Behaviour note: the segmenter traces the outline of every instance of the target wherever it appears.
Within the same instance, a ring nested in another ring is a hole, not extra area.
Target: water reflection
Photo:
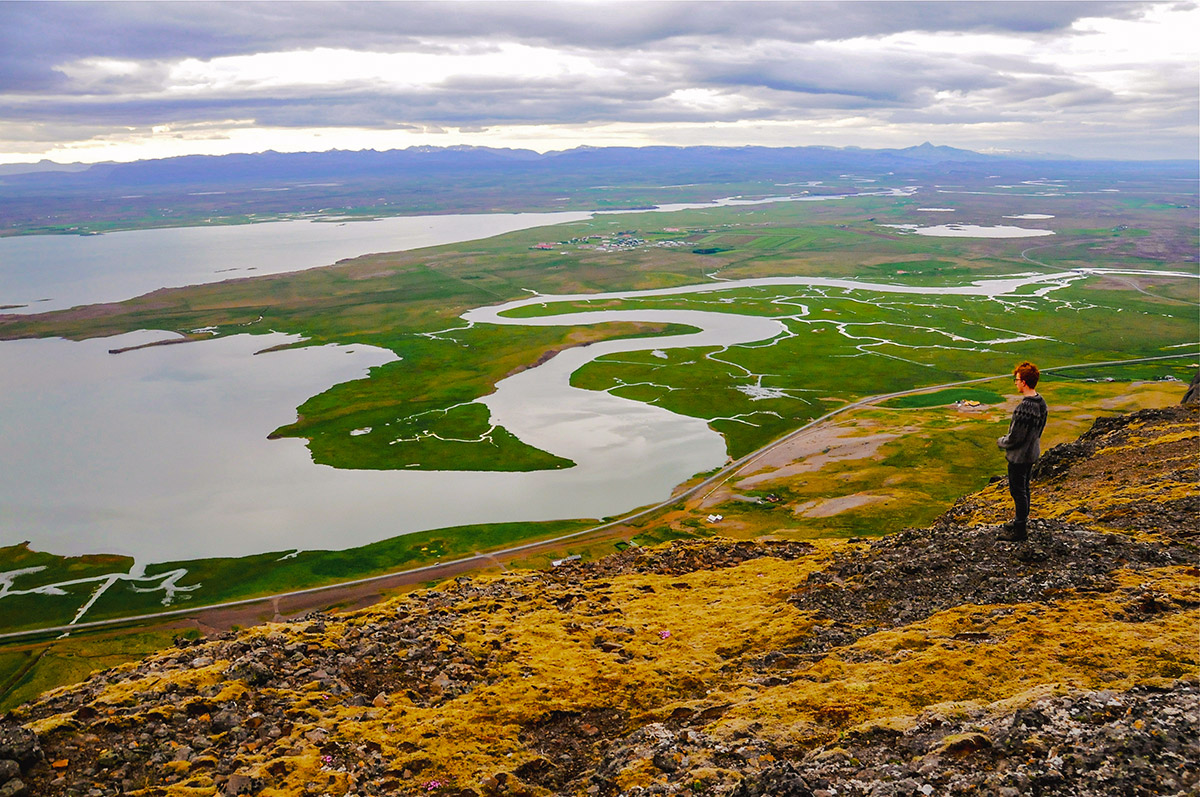
[[[327,346],[254,355],[257,350],[297,339],[283,334],[232,337],[198,343],[147,348],[118,355],[107,354],[108,349],[172,337],[162,332],[139,332],[112,338],[75,342],[59,339],[8,342],[0,346],[0,368],[5,384],[0,394],[0,456],[8,471],[0,484],[0,541],[9,544],[29,539],[40,549],[57,553],[116,552],[162,560],[173,556],[248,552],[245,538],[260,535],[249,548],[288,546],[291,493],[319,476],[301,440],[266,441],[268,432],[295,419],[294,407],[331,384],[363,376],[368,368],[396,358],[390,351],[364,346]]]

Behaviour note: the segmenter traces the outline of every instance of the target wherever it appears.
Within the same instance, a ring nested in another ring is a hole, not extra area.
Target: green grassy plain
[[[0,318],[0,339],[57,335],[77,339],[145,329],[179,331],[216,326],[218,335],[288,332],[306,337],[302,345],[363,344],[388,348],[402,358],[315,396],[299,407],[297,420],[273,434],[305,438],[315,461],[343,468],[525,469],[565,467],[569,464],[493,428],[473,400],[490,392],[497,381],[566,347],[617,337],[676,334],[680,329],[649,325],[539,328],[468,326],[458,318],[467,309],[530,295],[679,287],[724,278],[816,276],[935,286],[1055,268],[1102,267],[1143,272],[1132,277],[1093,277],[1047,295],[990,299],[775,287],[605,303],[608,308],[685,308],[776,317],[790,330],[778,340],[722,349],[667,350],[665,359],[644,351],[595,361],[575,374],[574,382],[705,419],[726,438],[731,456],[747,453],[849,400],[1007,372],[1026,357],[1046,366],[1174,354],[1174,361],[1061,372],[1062,383],[1090,378],[1190,380],[1196,358],[1196,281],[1157,276],[1155,270],[1194,272],[1198,240],[1193,212],[1174,203],[1139,203],[1121,195],[999,196],[965,194],[886,197],[615,215],[444,247],[360,257],[321,269],[168,290],[100,307]],[[450,529],[408,535],[352,550],[153,564],[150,573],[181,565],[190,571],[182,585],[202,584],[183,604],[193,606],[326,584],[416,566],[586,528],[584,520]],[[918,450],[888,443],[884,464],[838,474],[838,482],[866,491],[879,481],[914,471],[916,481],[900,483],[887,513],[877,503],[845,514],[796,520],[803,535],[877,533],[928,520],[929,507],[976,488],[979,474],[992,467],[991,430],[957,430],[955,419],[922,425]],[[945,222],[915,209],[928,204],[954,207],[957,223],[1001,224],[1006,213],[1049,212],[1055,219],[1025,224],[1055,229],[1054,239],[930,238],[904,234],[880,224]],[[68,621],[93,588],[87,584],[68,594],[3,598],[5,631]],[[95,566],[10,548],[0,551],[0,571],[44,563],[48,568],[17,587],[63,580]],[[89,620],[155,611],[162,595],[112,588],[87,615]],[[624,229],[648,240],[682,240],[685,246],[599,251],[594,242]],[[647,540],[706,530],[695,522],[684,530],[644,523],[636,530]],[[833,481],[793,485],[788,501],[815,500]],[[872,424],[910,423],[902,408],[875,409]],[[761,532],[779,513],[744,500],[730,512],[762,513]],[[1080,395],[1079,412],[1096,414],[1111,397]],[[600,302],[526,309],[526,314],[600,308]],[[916,461],[950,462],[927,479]],[[563,242],[550,251],[531,248],[541,241]],[[695,255],[692,249],[721,249],[717,254]]]
[[[175,603],[164,607],[161,592],[140,592],[120,581],[104,592],[85,617],[86,621],[104,620],[276,594],[389,573],[438,562],[449,561],[528,542],[568,534],[590,527],[591,521],[564,520],[539,523],[504,523],[472,525],[406,534],[349,550],[276,551],[240,558],[215,558],[151,564],[145,569],[148,577],[183,567],[189,572],[179,586],[200,585],[198,591],[177,595]],[[4,596],[4,632],[68,624],[98,585],[94,581],[53,594]],[[43,557],[49,566],[34,577],[18,576],[13,583],[14,589],[27,590],[46,583],[60,572],[53,557]],[[125,572],[127,566],[105,572]]]

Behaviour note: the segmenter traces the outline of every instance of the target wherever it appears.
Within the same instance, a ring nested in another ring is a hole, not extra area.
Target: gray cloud
[[[1167,66],[1138,97],[1119,97],[1047,60],[984,52],[952,56],[880,44],[889,35],[985,33],[1049,42],[1086,17],[1139,18],[1152,7],[1144,2],[720,2],[568,3],[84,2],[0,2],[0,130],[10,142],[40,133],[48,140],[71,140],[83,131],[249,119],[262,126],[478,130],[504,124],[666,123],[801,120],[859,114],[886,124],[975,124],[1052,119],[1057,126],[1085,117],[1094,125],[1101,114],[1112,126],[1132,126],[1127,117],[1153,118],[1159,109],[1196,113],[1196,63]],[[188,93],[164,92],[170,65],[179,61],[328,47],[381,52],[459,52],[464,47],[484,50],[511,43],[551,47],[566,54],[585,57],[603,69],[601,76],[551,75],[532,77],[462,74],[422,89],[380,86],[365,79],[328,89],[287,86],[264,89],[233,85]],[[132,62],[130,70],[71,77],[69,65],[91,57]],[[961,107],[938,96],[986,98]],[[837,43],[860,40],[850,56]],[[693,92],[681,101],[677,90]]]
[[[806,48],[788,57],[761,59],[746,55],[731,63],[696,63],[693,74],[704,84],[761,86],[783,92],[794,92],[811,95],[836,94],[859,97],[873,104],[877,102],[908,103],[922,90],[972,90],[1000,85],[1004,80],[995,70],[966,61],[948,61],[915,54],[862,54],[854,57],[831,58],[830,53],[814,48]]]
[[[583,48],[635,48],[687,36],[709,36],[731,41],[748,41],[765,38],[802,42],[882,35],[905,31],[1008,31],[1040,33],[1062,30],[1084,16],[1136,16],[1145,4],[1114,2],[850,2],[761,3],[753,2],[576,4],[511,2],[383,3],[344,2],[324,3],[260,2],[240,3],[174,2],[8,2],[0,3],[0,90],[38,90],[59,82],[52,69],[64,61],[92,57],[139,59],[200,58],[325,46],[343,46],[384,50],[413,44],[419,38],[478,37]]]

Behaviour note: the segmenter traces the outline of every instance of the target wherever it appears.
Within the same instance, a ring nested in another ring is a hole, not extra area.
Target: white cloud
[[[398,88],[435,88],[455,79],[526,80],[569,77],[593,78],[615,73],[580,55],[516,43],[500,43],[482,50],[475,44],[455,44],[436,52],[375,52],[338,48],[320,48],[304,51],[276,52],[215,58],[210,60],[186,59],[170,68],[166,90],[179,93],[213,92],[235,94],[284,89],[356,87],[369,86],[377,89]]]
[[[674,89],[664,100],[665,104],[673,104],[681,108],[690,110],[725,113],[734,112],[748,108],[750,103],[745,102],[743,97],[731,92],[705,88]]]
[[[1197,3],[1094,4],[1090,3],[646,3],[529,5],[517,3],[447,4],[352,3],[334,8],[325,4],[82,4],[72,13],[57,4],[0,4],[0,87],[0,150],[0,162],[72,155],[80,159],[124,159],[190,152],[351,148],[463,143],[548,149],[617,143],[804,144],[904,146],[926,140],[966,147],[1052,150],[1094,155],[1123,153],[1131,140],[1154,141],[1158,151],[1191,158],[1196,150],[1200,57],[1192,35],[1200,25]],[[38,22],[36,37],[20,25]]]

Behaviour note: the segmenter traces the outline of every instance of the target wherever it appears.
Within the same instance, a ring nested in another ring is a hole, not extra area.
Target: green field
[[[409,534],[348,550],[278,551],[240,558],[218,558],[159,563],[146,567],[148,577],[182,567],[188,571],[183,586],[200,584],[200,590],[180,596],[169,609],[270,595],[383,574],[437,562],[454,560],[539,539],[556,537],[590,527],[590,522],[568,520],[539,523],[504,523],[464,526]],[[59,594],[4,595],[4,632],[67,624],[96,588],[96,581],[65,589]],[[85,618],[92,621],[164,611],[161,591],[136,591],[127,583],[119,582],[102,594]],[[13,589],[28,590],[60,581],[77,560],[38,555],[47,569],[14,579]],[[1,550],[4,570],[9,570],[9,555],[25,558],[29,552],[23,545]],[[106,570],[104,574],[127,571],[130,561]]]
[[[1004,397],[994,391],[969,388],[956,388],[933,392],[900,397],[885,401],[879,406],[902,408],[915,408],[941,406],[961,401],[975,401],[981,404],[996,404],[1003,401]]]

